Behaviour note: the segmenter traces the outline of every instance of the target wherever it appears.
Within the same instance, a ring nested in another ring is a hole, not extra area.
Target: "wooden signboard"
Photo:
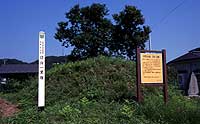
[[[146,53],[140,53],[141,69],[141,83],[163,83],[163,75],[162,58],[162,54],[160,53],[156,54]]]
[[[165,50],[159,51],[139,50],[141,49],[137,48],[137,98],[138,102],[140,102],[142,101],[142,97],[141,88],[143,86],[162,87],[163,87],[164,99],[164,100],[166,104],[168,100],[167,85],[166,59],[166,52]]]

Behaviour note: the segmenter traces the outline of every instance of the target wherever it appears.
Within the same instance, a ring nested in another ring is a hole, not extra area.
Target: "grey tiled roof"
[[[15,73],[37,73],[38,71],[38,65],[36,64],[8,64],[6,65],[0,65],[0,74],[4,74]]]
[[[200,48],[195,48],[197,49],[194,49],[183,55],[169,62],[168,64],[172,63],[177,62],[185,61],[192,60],[200,59]]]

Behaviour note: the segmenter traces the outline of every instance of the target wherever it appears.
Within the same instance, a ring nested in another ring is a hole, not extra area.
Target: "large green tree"
[[[145,48],[145,43],[149,37],[150,29],[148,26],[144,26],[144,18],[140,11],[136,7],[132,6],[125,6],[125,9],[117,14],[114,14],[113,17],[115,23],[113,24],[110,19],[106,18],[109,12],[105,4],[100,4],[96,3],[89,6],[80,8],[80,6],[76,5],[72,8],[66,14],[66,21],[59,22],[56,34],[55,33],[55,38],[62,42],[62,45],[66,47],[73,47],[71,55],[76,58],[79,59],[90,57],[95,57],[99,55],[107,55],[122,56],[126,57],[130,59],[135,59],[135,51],[137,47]]]
[[[111,41],[111,38],[112,24],[110,20],[105,17],[108,13],[108,9],[107,9],[105,4],[92,4],[91,6],[87,6],[82,8],[81,9],[79,5],[75,5],[69,12],[66,13],[67,22],[59,22],[58,25],[57,31],[55,35],[55,38],[62,42],[62,45],[66,47],[72,46],[73,48],[71,55],[79,59],[89,57],[95,57],[99,55],[107,55],[109,54],[107,48],[108,44],[107,44],[110,39]]]
[[[140,10],[139,10],[134,6],[125,6],[125,9],[117,14],[113,14],[113,18],[116,24],[115,23],[114,28],[112,34],[112,42],[109,47],[110,49],[114,54],[114,55],[118,55],[125,56],[134,61],[136,53],[136,48],[139,47],[143,49],[145,48],[145,43],[149,38],[149,34],[151,31],[149,26],[144,26],[144,18]]]

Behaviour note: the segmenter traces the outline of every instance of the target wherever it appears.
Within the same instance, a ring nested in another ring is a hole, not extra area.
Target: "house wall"
[[[175,68],[176,70],[177,68],[178,73],[179,85],[181,89],[185,91],[186,95],[187,94],[188,86],[189,86],[190,76],[192,72],[194,72],[197,78],[199,86],[200,86],[200,60],[190,60],[192,61],[187,61],[177,62],[169,65]]]

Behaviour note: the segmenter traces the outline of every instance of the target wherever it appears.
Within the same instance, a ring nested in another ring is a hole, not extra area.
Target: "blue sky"
[[[173,9],[184,0],[5,0],[0,2],[0,58],[14,58],[29,62],[36,60],[38,56],[38,33],[41,29],[46,32],[46,53],[48,56],[51,55],[60,56],[64,53],[69,54],[71,50],[69,49],[62,49],[61,44],[53,37],[56,31],[57,23],[58,22],[65,20],[65,14],[70,8],[79,3],[82,7],[83,6],[89,5],[95,2],[98,3],[102,3],[106,4],[109,10],[110,14],[117,13],[123,9],[125,5],[135,5],[139,9],[140,9],[145,18],[146,22],[145,24],[150,26],[152,29],[151,40],[152,38],[152,48],[156,50],[167,49],[167,62],[187,52],[192,49],[200,46],[200,41],[199,37],[200,31],[200,13],[199,15],[200,10],[199,6],[200,4],[200,0],[185,0],[184,4],[182,5],[161,22],[162,18],[166,16]]]

